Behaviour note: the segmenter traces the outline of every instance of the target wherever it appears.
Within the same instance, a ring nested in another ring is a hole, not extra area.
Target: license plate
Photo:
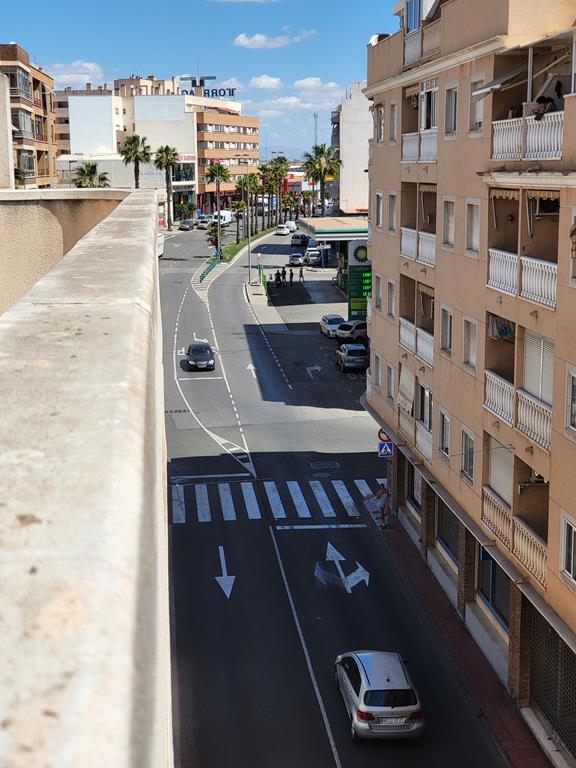
[[[402,717],[381,717],[379,720],[380,723],[384,725],[390,725],[403,724],[405,719]]]
[[[199,362],[197,364],[199,368],[205,368],[207,364],[204,362]]]

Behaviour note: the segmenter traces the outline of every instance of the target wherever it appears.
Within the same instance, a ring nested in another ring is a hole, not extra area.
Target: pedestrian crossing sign
[[[378,454],[379,458],[392,458],[394,455],[394,445],[393,441],[378,442]]]

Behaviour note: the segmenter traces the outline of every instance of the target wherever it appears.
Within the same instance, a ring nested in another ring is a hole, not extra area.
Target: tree
[[[208,243],[216,248],[218,244],[218,225],[214,223],[209,225],[206,231],[207,239]]]
[[[245,206],[244,202],[241,200],[233,200],[231,203],[231,210],[235,213],[236,219],[236,243],[238,244],[240,241],[240,217],[244,218],[243,217],[243,213]]]
[[[126,139],[123,147],[120,153],[123,158],[125,166],[133,162],[134,166],[134,176],[135,188],[139,190],[140,182],[140,163],[150,163],[152,158],[151,148],[147,143],[146,137],[141,137],[137,134],[133,134]]]
[[[172,171],[179,163],[179,156],[177,148],[166,145],[160,147],[156,150],[154,164],[157,169],[165,171],[166,188],[167,196],[167,222],[169,232],[172,228],[172,207],[173,203],[172,180]]]
[[[101,188],[110,186],[107,172],[98,172],[98,166],[96,162],[84,162],[75,169],[75,173],[72,181],[75,187],[80,188]]]
[[[274,157],[270,164],[273,169],[273,174],[277,192],[277,215],[276,213],[277,224],[280,223],[280,219],[283,206],[282,201],[282,193],[285,181],[288,174],[288,161],[286,157],[282,156]]]
[[[275,192],[274,177],[274,173],[273,169],[269,163],[264,163],[259,166],[259,170],[263,194],[267,195],[268,205],[268,228],[271,228],[272,203],[272,196]],[[265,228],[265,219],[264,202],[262,199],[262,222],[261,227],[263,231]]]
[[[302,198],[304,209],[305,215],[309,215],[310,211],[310,207],[313,203],[314,198],[314,194],[311,190],[307,190],[302,193]]]
[[[248,223],[251,230],[251,234],[257,234],[257,201],[258,195],[261,189],[259,175],[256,173],[249,173],[244,176],[244,183],[248,196],[250,194],[252,221]]]
[[[230,173],[228,168],[219,163],[213,163],[208,166],[206,173],[208,183],[215,183],[216,187],[216,195],[217,211],[219,211],[220,205],[220,183],[230,181]],[[221,250],[220,245],[221,235],[220,237],[221,227],[221,223],[218,217],[217,226],[217,243],[216,243],[218,250]]]
[[[322,210],[322,216],[325,216],[326,206],[326,198],[325,194],[327,177],[337,177],[342,163],[337,154],[338,150],[333,147],[322,144],[312,146],[312,153],[306,152],[304,155],[304,169],[309,180],[320,185],[320,198]]]

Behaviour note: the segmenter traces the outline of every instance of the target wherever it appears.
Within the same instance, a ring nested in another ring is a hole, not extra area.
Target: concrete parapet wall
[[[19,301],[0,318],[0,536],[0,765],[12,768],[161,768],[172,765],[169,654],[164,419],[161,328],[156,251],[157,195],[152,191],[132,192]]]

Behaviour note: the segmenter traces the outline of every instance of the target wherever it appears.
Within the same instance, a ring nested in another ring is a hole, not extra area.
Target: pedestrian
[[[275,283],[276,287],[280,287],[282,283],[281,273],[278,269],[275,274]]]
[[[283,285],[286,285],[286,270],[285,265],[282,269],[282,281]]]
[[[299,272],[299,282],[304,282],[304,273],[303,268],[301,265]]]
[[[390,496],[387,488],[384,484],[380,483],[376,495],[377,501],[378,499],[379,510],[383,527],[392,527],[391,520],[391,516],[389,506],[389,500]]]
[[[292,288],[293,282],[294,274],[292,269],[290,269],[289,278],[289,283]]]

